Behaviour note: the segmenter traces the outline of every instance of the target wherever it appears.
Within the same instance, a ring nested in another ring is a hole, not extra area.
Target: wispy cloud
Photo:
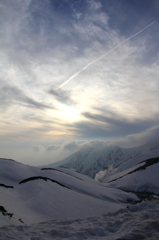
[[[83,122],[77,124],[77,129],[80,128],[80,132],[86,136],[91,134],[92,138],[94,133],[94,137],[98,135],[98,137],[103,137],[107,138],[111,136],[114,137],[121,137],[129,135],[134,133],[135,134],[140,132],[141,133],[144,131],[153,127],[157,124],[159,120],[159,116],[158,115],[154,118],[140,119],[132,119],[132,120],[124,118],[123,117],[118,115],[109,116],[99,115],[101,114],[84,113],[83,115],[88,119],[91,121],[81,121]]]
[[[29,97],[20,89],[14,86],[11,86],[6,84],[6,85],[1,88],[0,93],[1,93],[0,100],[2,105],[0,105],[6,108],[10,107],[11,105],[18,104],[25,106],[34,108],[39,109],[53,109],[53,106],[49,106],[45,104],[39,102],[30,97]]]
[[[94,60],[90,62],[80,70],[74,74],[68,79],[58,87],[58,89],[61,88],[70,81],[76,77],[81,73],[92,65],[99,61],[103,58],[108,55],[112,52],[116,50],[119,46],[126,42],[135,37],[139,34],[141,33],[155,23],[156,22],[152,22],[152,23],[148,25],[144,28],[140,30],[140,31],[133,35],[128,38],[127,38],[121,42],[109,51],[105,53],[101,56]]]
[[[59,101],[64,104],[72,104],[73,102],[70,96],[71,95],[70,92],[67,92],[60,89],[57,90],[51,89],[47,92],[50,94]]]

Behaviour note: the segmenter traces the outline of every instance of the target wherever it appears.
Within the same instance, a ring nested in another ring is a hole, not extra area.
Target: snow
[[[73,240],[93,239],[100,240],[140,240],[144,239],[151,240],[155,240],[159,239],[159,200],[157,199],[155,204],[149,203],[147,202],[131,206],[131,205],[125,209],[121,209],[113,213],[104,214],[100,216],[91,217],[85,218],[67,218],[59,220],[53,220],[36,224],[19,226],[13,225],[0,227],[0,240],[6,240],[10,239],[14,240],[44,240],[42,239],[49,240],[53,239],[58,240],[66,239]]]
[[[113,175],[117,172],[121,172],[127,169],[131,169],[129,168],[133,167],[138,164],[147,159],[154,158],[154,157],[158,157],[159,155],[159,147],[155,147],[157,148],[150,148],[149,150],[149,148],[145,150],[141,153],[140,154],[129,159],[123,163],[117,168],[116,168],[113,173],[113,171],[110,173]]]
[[[139,200],[135,194],[129,193],[116,189],[106,187],[102,184],[88,177],[67,169],[61,168],[46,170],[42,170],[39,168],[27,166],[13,161],[0,159],[0,166],[1,170],[0,183],[3,184],[13,186],[13,188],[8,188],[0,186],[0,193],[1,197],[0,202],[0,206],[3,206],[8,213],[13,213],[13,217],[9,219],[7,216],[0,214],[0,225],[13,224],[19,224],[21,219],[24,223],[29,224],[55,219],[68,218],[78,218],[89,217],[103,214],[104,213],[113,212],[125,207],[124,202],[131,198],[133,202]],[[29,178],[32,177],[32,181],[25,180]],[[24,182],[19,184],[22,180]]]
[[[141,191],[152,192],[156,194],[159,194],[159,175],[158,177],[159,169],[159,163],[149,166],[149,167],[142,171],[137,171],[130,174],[126,175],[115,181],[108,183],[107,186],[131,191],[135,191],[136,192]]]
[[[52,168],[43,168],[24,165],[12,160],[0,159],[0,239],[6,240],[11,239],[22,240],[36,240],[53,239],[58,240],[62,239],[77,240],[89,239],[104,240],[135,240],[140,239],[155,240],[159,239],[159,157],[159,148],[148,148],[141,153],[126,160],[114,168],[104,171],[104,176],[99,182],[87,176],[70,169],[60,167]],[[115,156],[113,151],[112,156]]]
[[[141,160],[141,157],[144,161],[144,159],[149,158],[155,154],[159,155],[159,149],[158,145],[150,146],[146,143],[145,145],[137,147],[131,148],[122,148],[118,146],[101,146],[95,145],[92,147],[86,145],[83,148],[69,156],[63,160],[46,166],[47,167],[63,166],[63,167],[71,169],[71,168],[76,169],[77,172],[84,174],[92,178],[96,178],[99,179],[99,177],[95,175],[100,171],[104,171],[99,174],[102,178],[105,173],[106,176],[107,172],[106,169],[114,168],[118,168],[123,163],[129,162],[129,160],[134,159],[134,162],[131,167],[132,167],[136,164]],[[135,160],[136,158],[136,162],[135,164]]]
[[[149,148],[145,150],[141,153],[136,156],[133,157],[122,163],[117,167],[115,168],[107,174],[107,171],[104,177],[102,174],[102,179],[99,180],[103,182],[108,182],[113,180],[114,179],[118,178],[137,168],[142,165],[145,165],[142,162],[147,159],[154,158],[159,156],[159,147],[155,147],[157,148]]]
[[[112,187],[118,189],[122,189],[128,191],[139,192],[144,191],[156,194],[159,194],[159,178],[158,174],[159,170],[159,160],[158,156],[159,156],[158,148],[155,148],[150,151],[146,151],[138,156],[128,160],[112,171],[107,175],[103,177],[104,178],[99,180],[104,183],[106,187]],[[147,168],[146,164],[148,164]]]

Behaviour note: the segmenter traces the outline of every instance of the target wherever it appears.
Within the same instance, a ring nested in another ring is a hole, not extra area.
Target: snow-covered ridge
[[[147,159],[143,161],[142,161],[138,164],[133,167],[132,167],[128,169],[113,175],[109,178],[109,181],[107,178],[107,182],[112,182],[124,177],[135,172],[141,171],[144,170],[149,167],[155,164],[158,164],[159,162],[159,157],[157,157],[155,158]],[[101,182],[103,182],[102,180]]]
[[[158,149],[156,148],[149,151],[145,151],[144,153],[137,156],[123,163],[118,167],[114,169],[111,172],[107,173],[106,171],[105,176],[103,176],[100,180],[100,182],[105,183],[105,186],[110,187],[116,188],[117,189],[121,189],[125,191],[132,192],[136,193],[138,196],[145,195],[150,195],[155,194],[159,195],[159,174],[158,176],[159,168],[159,156]]]
[[[0,173],[1,171],[0,180],[0,204],[1,208],[0,215],[0,225],[13,224],[27,224],[40,222],[55,219],[68,218],[74,218],[89,217],[103,214],[104,213],[113,212],[126,207],[125,203],[129,198],[133,201],[138,201],[138,197],[134,194],[133,194],[107,187],[100,183],[88,177],[67,169],[61,168],[47,169],[36,167],[27,166],[14,161],[4,159],[0,159]]]
[[[139,157],[144,156],[143,160],[148,158],[148,155],[152,156],[155,151],[156,151],[159,157],[159,148],[158,146],[154,146],[144,145],[145,146],[141,146],[132,148],[122,148],[118,146],[100,146],[102,147],[96,146],[92,147],[88,146],[85,146],[80,150],[61,161],[54,164],[50,164],[46,167],[50,167],[59,166],[71,169],[75,169],[78,172],[88,176],[94,179],[96,175],[99,171],[109,169],[111,165],[111,169],[119,167],[122,163],[126,162],[133,158],[134,159],[139,156]]]

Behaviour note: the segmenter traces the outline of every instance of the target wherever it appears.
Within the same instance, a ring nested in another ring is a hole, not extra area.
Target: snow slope
[[[107,186],[112,187],[118,188],[119,189],[123,189],[127,191],[141,192],[145,192],[157,194],[159,195],[159,179],[158,175],[159,171],[159,157],[157,158],[149,159],[142,164],[143,165],[140,164],[136,165],[136,169],[133,170],[129,169],[130,171],[126,173],[124,173],[125,171],[120,174],[120,177],[115,178],[108,182]],[[146,166],[149,165],[150,163],[150,166]]]
[[[85,218],[53,220],[47,222],[43,222],[36,224],[19,226],[13,225],[0,227],[0,240],[6,240],[10,239],[15,240],[53,240],[51,239],[58,240],[66,239],[73,240],[81,240],[85,239],[94,240],[141,240],[159,240],[159,200],[157,200],[153,203],[146,202],[133,206],[129,205],[127,209],[122,209],[116,212],[93,217]]]
[[[0,159],[0,225],[15,224],[31,224],[54,219],[71,218],[78,218],[89,217],[103,214],[104,213],[113,212],[125,207],[123,202],[127,202],[128,199],[134,201],[138,200],[135,194],[129,193],[111,188],[106,187],[102,184],[88,177],[67,169],[61,168],[56,168],[52,169],[27,166],[11,160],[4,159]]]
[[[157,148],[153,149],[147,149],[139,155],[124,162],[114,169],[99,182],[69,169],[63,168],[43,168],[27,166],[11,160],[5,159],[0,159],[0,240],[16,239],[17,240],[49,240],[53,239],[58,240],[66,239],[73,240],[93,239],[100,240],[155,240],[159,239],[159,156]]]
[[[128,160],[115,169],[100,180],[102,182],[106,183],[106,187],[107,186],[128,191],[139,192],[146,192],[150,193],[159,194],[159,174],[158,176],[159,168],[159,159],[158,148],[155,148],[150,151],[146,151],[138,156]]]

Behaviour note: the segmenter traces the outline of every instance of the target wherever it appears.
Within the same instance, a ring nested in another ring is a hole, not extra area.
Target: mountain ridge
[[[89,146],[85,146],[85,147],[72,154],[66,158],[61,161],[52,164],[46,165],[44,166],[47,167],[51,167],[58,166],[62,167],[76,170],[78,172],[88,176],[94,179],[97,173],[102,170],[102,171],[108,169],[111,165],[112,169],[117,167],[124,162],[129,160],[130,159],[138,156],[144,154],[144,152],[149,151],[150,151],[156,147],[154,147],[147,144],[142,146],[131,148],[125,148],[117,146],[106,146],[98,147],[94,146],[94,148]]]

